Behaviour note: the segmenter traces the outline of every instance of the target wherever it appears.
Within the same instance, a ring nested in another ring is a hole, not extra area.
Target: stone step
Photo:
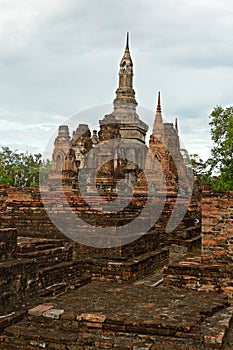
[[[92,279],[91,275],[85,274],[71,278],[70,279],[69,281],[65,281],[53,284],[46,287],[42,289],[38,293],[40,297],[46,297],[57,296],[66,292],[70,290],[73,290],[81,287],[89,283],[91,283]]]
[[[143,278],[135,282],[135,285],[143,285],[151,287],[156,287],[161,284],[162,284],[163,280],[163,268],[157,268],[159,269],[155,269],[155,271],[151,274],[150,274]]]
[[[62,240],[56,239],[33,238],[29,237],[25,237],[19,236],[17,239],[17,249],[19,253],[33,252],[35,251],[53,248],[57,247],[62,246],[64,242]]]
[[[215,292],[222,293],[226,295],[231,299],[233,298],[233,272],[231,264],[226,265],[221,263],[203,262],[202,256],[197,256],[191,257],[187,256],[180,260],[171,262],[168,266],[165,266],[163,275],[164,279],[163,285],[170,288],[185,288],[200,291]]]
[[[73,279],[81,275],[82,271],[82,261],[71,261],[69,262],[62,262],[48,267],[44,267],[40,269],[39,274],[39,287],[41,288],[45,288],[55,283],[68,282]]]
[[[182,344],[180,348],[176,343],[173,348],[173,344],[169,345],[169,342],[164,345],[163,342],[154,344],[150,335],[141,337],[145,339],[138,339],[136,335],[128,333],[124,334],[121,331],[120,335],[114,332],[108,332],[106,331],[104,335],[99,332],[97,327],[96,332],[90,333],[83,332],[78,329],[73,329],[73,331],[67,331],[54,328],[54,322],[52,327],[49,327],[49,322],[51,323],[52,319],[48,319],[49,321],[47,325],[39,324],[32,324],[31,319],[26,319],[12,326],[5,330],[4,334],[0,338],[0,349],[19,350],[48,349],[85,350],[102,350],[106,349],[125,350],[184,350],[191,350],[204,349],[190,346],[186,347]]]
[[[53,310],[49,309],[46,316],[39,317],[31,316],[27,317],[17,323],[5,329],[4,333],[0,337],[0,349],[20,350],[29,349],[41,349],[45,348],[54,349],[81,349],[100,349],[137,350],[189,350],[220,349],[224,350],[229,349],[228,344],[229,325],[231,322],[230,312],[223,314],[221,312],[216,314],[213,319],[207,318],[202,327],[201,336],[196,329],[188,335],[185,332],[178,334],[170,329],[163,329],[163,326],[159,331],[148,324],[148,330],[141,333],[140,328],[137,331],[133,323],[130,330],[126,331],[124,326],[119,323],[114,324],[109,324],[110,328],[102,329],[102,320],[94,319],[94,314],[84,315],[87,319],[86,326],[89,328],[85,330],[81,326],[73,327],[67,327],[69,320],[64,318],[64,326],[62,327],[60,318],[63,314],[63,310]],[[184,339],[187,339],[187,345],[184,344]],[[56,318],[59,313],[58,319]]]
[[[16,345],[18,347],[16,349],[41,349],[46,348],[50,345],[57,346],[63,342],[67,342],[71,344],[75,342],[78,336],[78,333],[74,338],[71,333],[52,329],[39,324],[34,325],[27,319],[25,319],[8,328],[4,331],[4,335],[0,337],[0,349],[15,349]],[[6,347],[7,344],[10,347]]]
[[[169,239],[167,240],[167,244],[170,246],[175,245],[179,247],[183,247],[186,248],[187,251],[194,251],[199,249],[201,242],[201,234],[197,235],[196,236],[189,239],[181,240],[183,239]]]
[[[32,252],[28,252],[20,253],[17,254],[18,258],[25,259],[34,259],[37,263],[40,268],[59,263],[65,261],[70,261],[72,258],[73,249],[72,246],[61,246],[59,247],[52,248],[50,249],[40,250]]]
[[[106,281],[112,281],[116,282],[120,284],[125,283],[131,283],[141,279],[146,276],[152,274],[156,270],[161,268],[168,263],[169,255],[168,249],[164,248],[159,250],[143,254],[125,261],[108,260],[104,260],[92,259],[86,266],[87,271],[93,275],[93,279],[97,280]]]
[[[17,249],[17,253],[18,255],[28,253],[32,253],[36,251],[38,251],[50,249],[57,247],[57,246],[52,243],[44,244],[39,245],[35,244],[35,245],[30,244],[26,245],[18,245]]]
[[[0,319],[0,332],[1,332],[6,328],[18,322],[26,317],[28,309],[28,307],[24,306],[20,306],[20,308],[18,309],[14,309],[16,310],[7,314],[4,313],[4,315],[1,314]]]
[[[141,341],[135,340],[131,335],[127,338],[122,336],[113,336],[109,335],[103,336],[96,334],[81,333],[76,331],[72,333],[68,332],[46,328],[46,329],[42,326],[37,325],[37,328],[32,328],[29,323],[23,321],[20,325],[12,326],[11,329],[7,330],[4,335],[0,337],[1,342],[0,345],[0,349],[9,350],[22,350],[26,349],[30,350],[50,348],[51,349],[72,349],[82,350],[80,349],[97,350],[111,349],[120,350],[162,350],[163,348],[156,345],[156,346],[146,341]]]

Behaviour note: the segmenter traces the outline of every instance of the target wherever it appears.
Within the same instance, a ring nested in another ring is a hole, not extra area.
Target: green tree
[[[208,161],[212,172],[214,180],[214,189],[221,190],[233,190],[233,106],[228,107],[224,108],[220,106],[216,106],[211,113],[210,117],[211,137],[214,144],[211,153],[211,157]]]
[[[233,190],[233,106],[224,108],[220,106],[216,106],[211,113],[209,117],[210,119],[211,137],[213,142],[213,146],[211,150],[211,157],[207,161],[203,161],[197,154],[190,155],[190,163],[195,174],[199,177],[201,181],[209,184],[212,190]]]
[[[15,186],[20,186],[39,187],[39,178],[40,170],[43,166],[44,177],[48,176],[48,170],[50,167],[50,161],[43,162],[41,154],[36,154],[32,155],[27,152],[25,153],[20,153],[11,150],[7,147],[2,147],[0,151],[0,183]]]
[[[211,172],[210,168],[207,162],[200,158],[198,154],[190,154],[189,157],[190,166],[192,167],[194,174],[195,175],[199,176],[199,177],[202,182],[206,182],[208,183],[210,182]]]
[[[46,184],[46,179],[47,181],[50,172],[52,168],[52,163],[51,161],[47,159],[46,161],[43,161],[40,167],[39,180],[40,184]]]

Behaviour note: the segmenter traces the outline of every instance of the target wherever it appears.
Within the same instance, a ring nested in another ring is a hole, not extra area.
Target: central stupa
[[[119,76],[119,85],[116,91],[116,97],[113,103],[114,109],[112,113],[104,117],[103,120],[100,120],[100,126],[105,124],[112,124],[114,123],[119,124],[119,133],[121,139],[130,139],[137,140],[144,144],[145,144],[145,138],[148,127],[139,117],[136,112],[137,102],[135,99],[135,92],[133,88],[133,62],[130,54],[129,45],[129,34],[127,33],[126,45],[124,53],[120,63]]]

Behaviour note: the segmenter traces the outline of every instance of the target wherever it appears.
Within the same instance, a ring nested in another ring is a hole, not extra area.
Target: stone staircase
[[[39,296],[51,296],[59,294],[71,289],[77,288],[91,281],[91,275],[85,274],[84,271],[84,265],[83,260],[72,260],[73,252],[73,248],[71,244],[58,239],[31,238],[29,237],[18,237],[18,243],[17,258],[21,260],[26,259],[31,259],[35,261],[38,267],[38,280]]]

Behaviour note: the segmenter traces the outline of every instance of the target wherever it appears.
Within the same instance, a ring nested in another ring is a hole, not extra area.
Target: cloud
[[[209,133],[208,126],[208,115],[215,104],[228,105],[232,103],[233,82],[231,78],[233,67],[233,53],[230,49],[233,45],[233,6],[231,0],[201,0],[129,0],[123,3],[115,0],[58,0],[52,3],[45,0],[10,0],[0,0],[0,119],[6,120],[7,135],[0,133],[1,141],[15,143],[12,137],[17,137],[17,142],[25,143],[25,137],[29,137],[31,146],[40,148],[42,143],[41,128],[57,127],[64,120],[78,112],[96,105],[112,102],[118,82],[118,65],[123,51],[126,30],[131,32],[130,43],[134,64],[136,96],[139,104],[153,110],[156,103],[156,94],[159,89],[162,93],[163,111],[166,119],[172,121],[178,115],[183,132],[183,138],[190,142],[190,131],[204,153],[209,146],[209,139],[204,137],[201,130],[194,131],[198,120],[201,125],[205,125],[205,132]],[[96,115],[96,123],[103,115]]]
[[[35,154],[40,153],[37,147],[33,147],[27,144],[22,144],[12,143],[14,144],[9,144],[8,147],[12,150],[19,152],[27,153],[25,152],[27,152],[31,154]],[[0,147],[2,147],[5,145],[0,145]]]

